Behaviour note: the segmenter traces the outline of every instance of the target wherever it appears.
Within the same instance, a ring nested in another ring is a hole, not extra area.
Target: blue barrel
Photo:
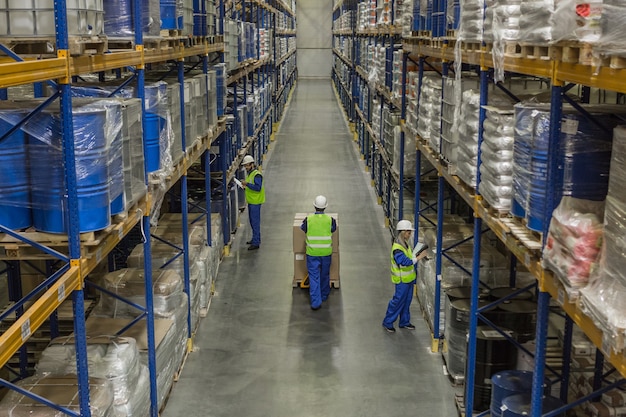
[[[501,417],[527,417],[531,415],[531,396],[528,392],[524,394],[518,394],[503,398],[501,411],[502,409]],[[550,396],[544,396],[542,400],[542,415],[555,410],[563,406],[564,404],[560,399]],[[566,414],[562,413],[557,416],[563,416]]]
[[[490,408],[492,417],[501,417],[502,413],[501,408],[503,400],[508,397],[517,394],[528,393],[532,392],[533,372],[518,370],[506,370],[497,373],[491,377],[492,385],[492,391]]]
[[[163,82],[157,82],[157,83],[146,85],[145,90],[146,114],[145,133],[145,144],[146,148],[145,161],[148,172],[158,171],[161,167],[160,154],[161,156],[161,138],[166,127],[166,120],[164,117],[166,113],[166,102],[164,101],[167,91],[167,84]]]
[[[95,104],[92,100],[92,104],[82,105],[74,104],[73,120],[74,128],[74,139],[79,217],[79,232],[86,232],[104,229],[110,225],[109,170],[109,138],[107,138],[107,110],[105,106]],[[33,212],[33,224],[36,230],[53,233],[67,233],[67,228],[65,187],[60,116],[58,110],[45,111],[34,119],[28,126],[29,140],[29,150]]]
[[[134,35],[134,0],[106,0],[104,3],[104,32],[110,37],[129,37]],[[143,33],[147,33],[150,25],[150,18],[149,1],[142,1],[142,19],[141,23]]]
[[[32,218],[30,196],[30,184],[27,155],[27,138],[22,130],[19,130],[0,143],[0,224],[11,229],[23,229],[32,226]],[[3,111],[0,120],[0,137],[15,125],[4,120],[4,113],[12,113],[11,118],[21,118],[25,115],[20,112],[9,110]]]
[[[193,36],[207,36],[207,15],[206,0],[193,0]]]
[[[177,11],[177,0],[160,0],[160,7],[161,29],[172,30],[179,29],[178,24],[179,26]]]

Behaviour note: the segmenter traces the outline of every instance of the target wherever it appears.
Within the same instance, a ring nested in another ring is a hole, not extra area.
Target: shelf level
[[[36,60],[27,60],[23,62],[11,62],[4,60],[0,65],[0,89],[25,84],[29,84],[89,73],[111,70],[128,66],[138,66],[144,63],[153,63],[184,59],[191,56],[202,55],[223,51],[224,47],[223,42],[214,44],[205,44],[188,47],[181,46],[162,50],[143,50],[116,52],[98,55],[89,55],[65,58],[55,58]]]

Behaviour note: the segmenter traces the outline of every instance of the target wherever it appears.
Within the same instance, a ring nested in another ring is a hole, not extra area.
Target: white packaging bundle
[[[459,123],[458,127],[459,131],[457,158],[458,169],[457,174],[466,184],[472,187],[476,187],[477,164],[478,142],[478,131],[479,125],[478,121],[479,113],[480,95],[474,90],[463,91]]]
[[[481,182],[479,186],[479,191],[492,208],[502,211],[509,211],[511,207],[512,197],[513,148],[514,138],[514,113],[512,108],[501,108],[486,106],[486,119],[483,125],[483,142],[481,146]]]
[[[87,346],[88,358],[88,369],[90,377],[109,379],[114,395],[114,405],[122,405],[132,401],[141,371],[139,359],[139,354],[136,344],[135,339],[131,338],[111,336],[103,336],[94,338],[89,338]],[[55,338],[42,353],[41,358],[36,367],[37,375],[49,374],[59,376],[77,373],[75,343],[73,336]]]
[[[32,376],[17,382],[17,386],[27,391],[48,399],[79,414],[80,408],[78,393],[78,385],[76,376],[57,377],[53,376]],[[8,394],[0,401],[0,417],[61,417],[67,415],[11,389]],[[96,378],[89,378],[90,403],[89,404],[91,415],[95,417],[117,417],[113,408],[113,396],[108,380]]]

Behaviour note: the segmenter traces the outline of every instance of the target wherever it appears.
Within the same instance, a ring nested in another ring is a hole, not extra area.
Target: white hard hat
[[[326,197],[322,195],[318,195],[315,199],[314,204],[315,208],[321,209],[325,209],[327,206],[327,201]]]
[[[242,165],[246,165],[250,163],[254,163],[254,159],[251,155],[247,155],[243,158],[242,163]]]
[[[414,229],[412,223],[408,220],[401,220],[397,223],[396,230],[397,231],[414,231]]]

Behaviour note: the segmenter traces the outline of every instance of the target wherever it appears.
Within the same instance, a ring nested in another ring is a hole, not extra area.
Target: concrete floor
[[[250,233],[246,212],[242,213],[241,226],[234,237],[230,255],[221,264],[214,297],[207,317],[202,320],[180,379],[174,387],[162,417],[335,417],[456,416],[453,387],[443,374],[441,355],[430,353],[430,334],[415,300],[412,309],[416,331],[398,330],[394,335],[385,332],[381,324],[393,288],[389,276],[389,254],[391,239],[362,162],[343,118],[329,80],[300,80],[263,168],[267,199],[262,209],[262,246],[258,251],[246,251]],[[341,288],[332,290],[329,299],[318,312],[310,309],[306,290],[292,288],[292,226],[294,213],[312,210],[312,201],[317,194],[325,194],[330,202],[327,212],[339,212],[341,268]]]

